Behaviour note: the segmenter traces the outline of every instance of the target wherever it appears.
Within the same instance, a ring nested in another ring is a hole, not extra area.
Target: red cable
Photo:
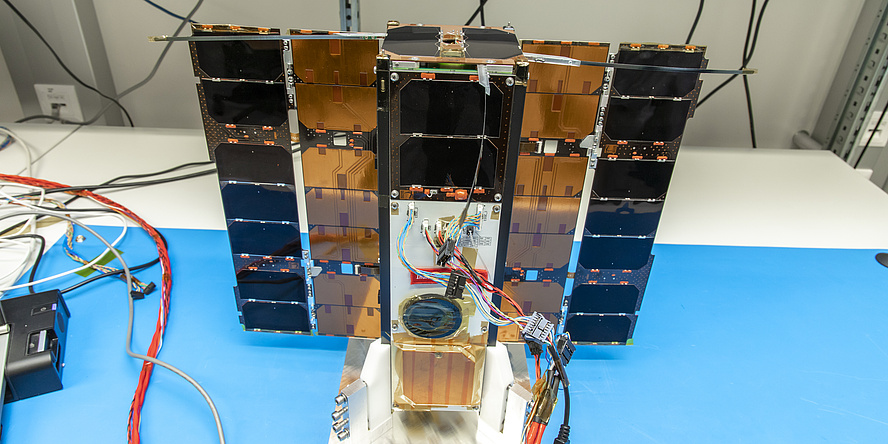
[[[170,298],[172,282],[170,262],[168,252],[158,231],[136,214],[122,205],[102,196],[87,190],[73,190],[66,193],[89,198],[108,206],[113,210],[130,218],[146,231],[156,244],[160,261],[162,274],[161,287],[161,300],[155,330],[148,350],[146,355],[156,359],[168,319]],[[138,444],[140,440],[139,430],[141,417],[141,411],[153,370],[153,363],[143,362],[138,384],[131,405],[127,435],[129,443]],[[49,190],[56,188],[66,188],[70,186],[55,182],[23,176],[0,174],[0,180],[43,188]]]

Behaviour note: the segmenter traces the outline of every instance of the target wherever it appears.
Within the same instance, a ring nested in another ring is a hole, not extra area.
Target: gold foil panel
[[[315,188],[306,192],[306,201],[309,225],[320,225],[360,227],[378,228],[378,199],[375,193],[370,191]]]
[[[376,127],[376,89],[371,87],[328,85],[297,83],[295,87],[298,120],[310,129],[363,132],[367,132]]]
[[[553,282],[521,281],[523,282],[505,282],[503,286],[503,291],[513,299],[521,308],[525,314],[530,315],[535,311],[543,313],[545,312],[549,313],[560,312],[562,299],[564,292],[564,287],[557,283]],[[515,310],[508,302],[503,300],[500,305],[503,309]]]
[[[376,57],[379,51],[379,40],[350,40],[334,39],[301,39],[291,40],[294,71],[295,75],[305,83],[369,86],[374,82],[376,77],[373,70],[376,64]]]
[[[377,178],[377,171],[375,167],[375,155],[368,150],[356,149],[338,149],[311,147],[304,150],[302,154],[304,181],[306,187],[314,187],[367,190],[376,191],[378,187]]]
[[[605,67],[581,66],[576,67],[561,65],[538,63],[530,63],[527,93],[592,94],[602,86]],[[550,43],[535,43],[528,41],[524,41],[522,46],[523,52],[560,56],[586,61],[607,62],[609,46],[565,43],[560,44]]]
[[[369,276],[357,276],[325,273],[313,279],[315,303],[325,305],[336,305],[358,307],[368,307],[379,308],[379,291],[380,285],[377,278]]]
[[[316,313],[318,324],[318,334],[326,335],[374,338],[380,337],[380,314],[378,308],[341,306],[321,304],[317,308]]]
[[[316,260],[331,260],[364,263],[378,263],[379,249],[379,235],[375,230],[368,228],[358,228],[327,226],[318,225],[309,231],[312,258]]]
[[[399,334],[393,339],[395,371],[394,403],[397,408],[408,410],[426,410],[436,407],[461,406],[469,407],[479,405],[481,400],[481,388],[486,350],[486,334],[474,336],[467,340],[424,340],[434,342],[429,344],[416,343],[417,339],[405,334]]]
[[[519,156],[517,170],[515,196],[573,196],[581,193],[586,172],[587,157]]]
[[[521,137],[533,138],[582,139],[594,131],[598,106],[598,96],[592,95],[535,94],[528,93],[526,97],[521,132]]]
[[[569,259],[573,239],[573,235],[549,234],[532,234],[510,233],[506,260],[508,268],[559,268],[565,266]]]
[[[575,228],[580,202],[580,198],[565,198],[541,196],[526,197],[517,195],[513,200],[513,205],[510,230],[511,233],[549,233],[564,234]]]

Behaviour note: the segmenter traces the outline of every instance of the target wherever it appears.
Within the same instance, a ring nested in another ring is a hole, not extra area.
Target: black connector
[[[569,439],[570,425],[562,425],[557,436],[554,441],[554,444],[569,444],[570,440]]]
[[[136,290],[132,290],[131,289],[130,294],[133,300],[141,300],[145,298],[145,293]]]
[[[537,357],[542,355],[543,349],[542,345],[538,342],[525,339],[525,341],[527,344],[530,352],[532,356]]]
[[[436,258],[436,264],[440,266],[445,266],[450,260],[453,256],[454,248],[455,250],[456,243],[454,239],[447,239],[442,246],[439,251]]]
[[[466,276],[459,272],[453,271],[450,276],[444,296],[449,299],[462,298],[466,282]]]
[[[156,286],[153,282],[149,282],[143,292],[144,295],[148,295],[150,294],[155,290]]]
[[[561,359],[563,365],[566,366],[567,365],[576,349],[575,345],[571,341],[569,333],[566,332],[556,338],[556,349]]]
[[[8,351],[6,359],[6,372],[5,376],[6,390],[4,399],[6,403],[62,389],[62,376],[69,312],[59,290],[53,290],[44,292],[15,297],[0,301],[1,321],[5,321],[9,328]]]

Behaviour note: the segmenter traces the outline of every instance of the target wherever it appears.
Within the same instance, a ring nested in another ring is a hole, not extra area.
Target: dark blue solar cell
[[[286,186],[241,184],[227,184],[223,183],[221,192],[226,219],[244,219],[278,221],[298,222],[297,201],[294,189]]]
[[[569,315],[565,325],[565,330],[570,333],[571,340],[579,342],[615,343],[625,343],[632,335],[634,327],[634,316],[610,315],[601,316],[597,315]]]
[[[230,243],[233,254],[248,254],[266,256],[301,256],[301,241],[298,226],[290,224],[249,222],[231,222],[228,228]]]
[[[648,263],[655,238],[634,238],[598,237],[584,236],[582,241],[579,258],[579,264],[587,270],[596,269],[608,269],[635,270],[643,267]]]
[[[243,305],[241,309],[243,325],[247,329],[259,329],[277,331],[307,332],[311,330],[308,312],[304,306],[295,304],[280,304],[264,302],[248,302]]]
[[[645,201],[606,200],[594,199],[590,201],[585,227],[589,234],[598,235],[621,236],[648,236],[653,235],[657,228],[664,201],[649,202]]]

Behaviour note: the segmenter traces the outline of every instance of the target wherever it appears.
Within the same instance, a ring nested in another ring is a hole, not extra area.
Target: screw
[[[486,326],[482,326],[481,329],[482,333],[488,331],[488,327]]]
[[[399,80],[399,75],[396,73],[392,73],[390,77],[393,82]]]
[[[498,202],[502,200],[502,195],[499,193],[498,193],[494,195],[494,200]]]
[[[443,353],[439,352],[435,352],[435,358],[441,358],[443,357]]]
[[[506,85],[511,87],[512,86],[513,86],[515,82],[514,83],[514,78],[510,77],[507,77],[505,81]]]
[[[394,320],[390,323],[392,324],[392,328],[393,330],[398,329],[398,325],[399,325],[397,320]]]
[[[302,258],[304,259],[308,259],[309,255],[309,254],[308,250],[304,250],[306,251],[303,251]]]
[[[399,195],[399,191],[397,190],[393,190],[391,193],[391,197],[393,198],[397,198]]]
[[[391,204],[391,208],[392,210],[396,210],[400,207],[399,206],[398,202],[392,202]]]
[[[501,210],[500,205],[499,207],[498,205],[493,207],[493,212],[495,213],[499,213]]]

